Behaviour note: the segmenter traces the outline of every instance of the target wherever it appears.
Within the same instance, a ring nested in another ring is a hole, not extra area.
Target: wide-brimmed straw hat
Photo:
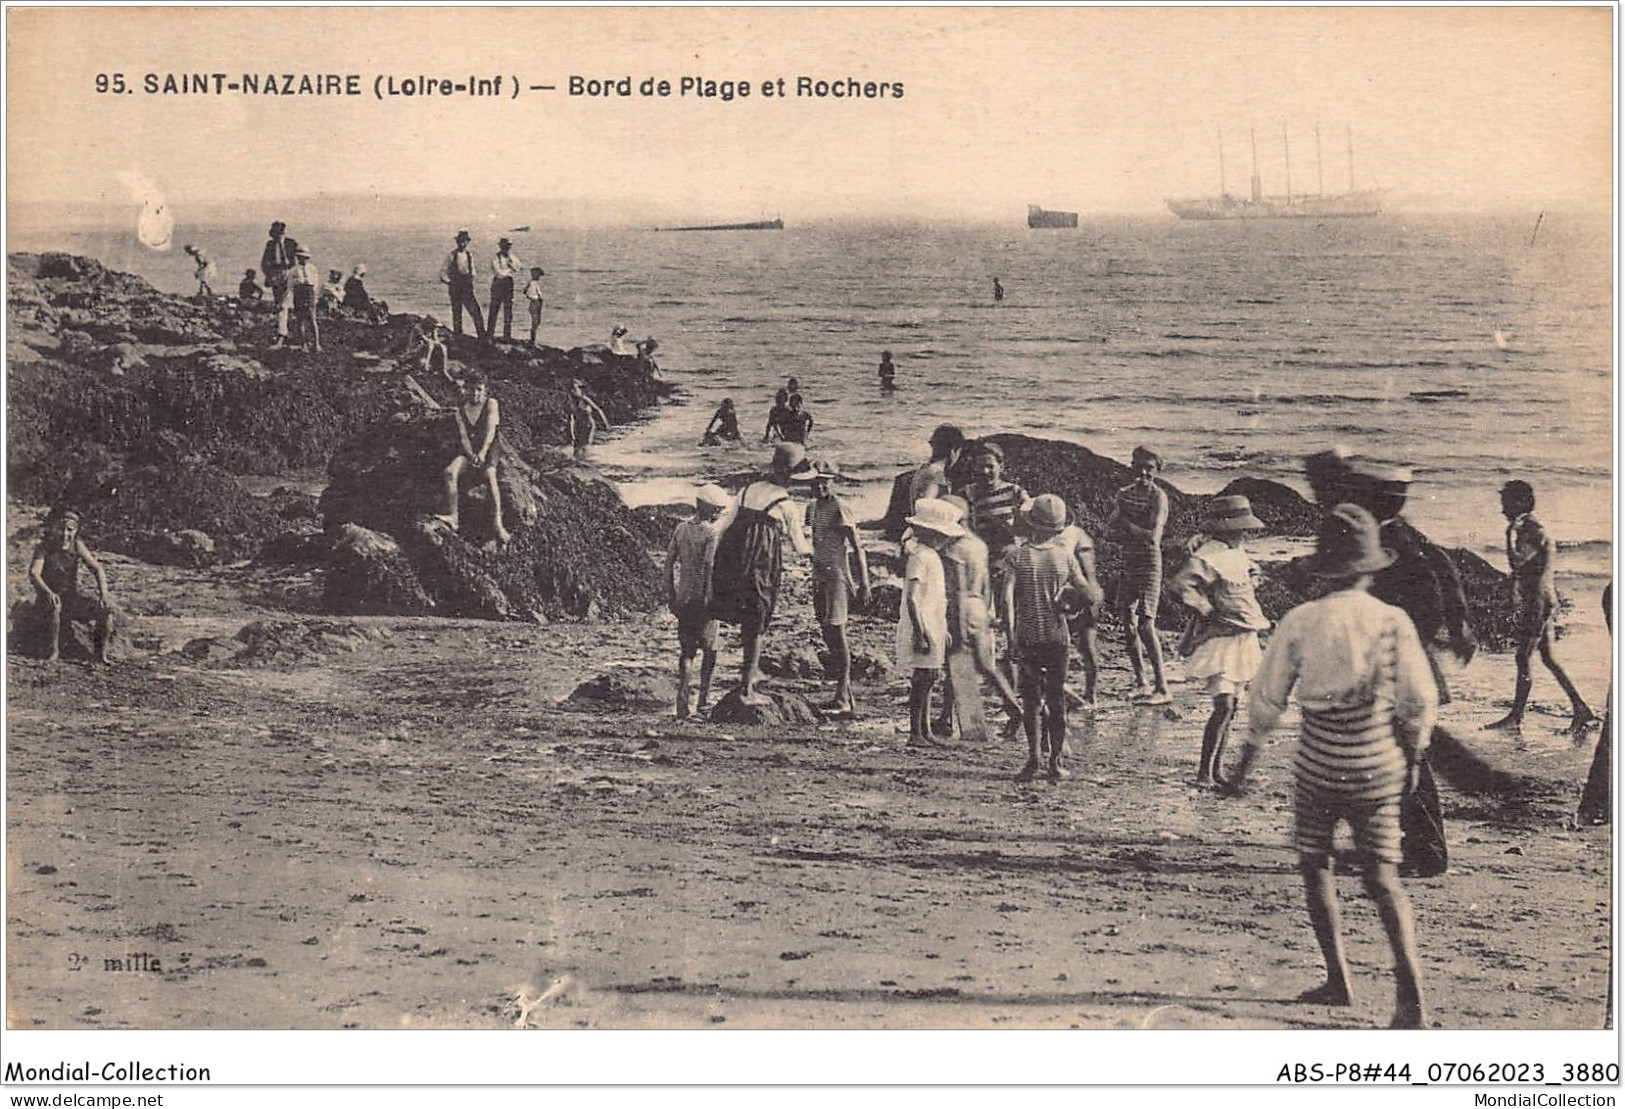
[[[1024,516],[1030,528],[1047,532],[1059,532],[1067,526],[1067,506],[1063,498],[1055,494],[1042,494],[1034,499],[1025,511]]]
[[[959,512],[954,506],[934,498],[923,498],[915,503],[913,515],[907,517],[907,523],[917,529],[924,529],[951,537],[959,537],[965,535],[965,530],[958,521]]]
[[[697,505],[725,508],[731,503],[731,498],[727,491],[714,484],[709,483],[701,486],[696,490],[695,499]]]
[[[311,258],[311,252],[306,248],[300,247],[295,250],[295,256],[299,258]]]
[[[1319,576],[1337,578],[1377,572],[1393,564],[1397,555],[1381,547],[1379,525],[1372,514],[1361,506],[1345,503],[1337,506],[1325,515],[1317,535],[1316,551],[1311,560],[1311,568]]]
[[[840,466],[835,459],[826,456],[811,461],[810,466],[816,478],[833,479],[841,476]]]
[[[1238,533],[1263,528],[1267,526],[1252,513],[1249,498],[1238,495],[1213,497],[1208,504],[1200,525],[1202,531],[1212,534]]]

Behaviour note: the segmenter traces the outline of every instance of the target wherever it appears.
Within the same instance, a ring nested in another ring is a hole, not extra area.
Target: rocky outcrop
[[[1132,480],[1131,470],[1124,464],[1077,445],[1013,434],[990,436],[1005,451],[1004,477],[1021,485],[1031,494],[1056,493],[1066,501],[1077,522],[1096,539],[1097,563],[1109,590],[1121,570],[1119,551],[1106,531],[1118,489]],[[1505,600],[1506,576],[1472,551],[1457,549],[1450,551],[1462,578],[1469,605],[1469,621],[1481,643],[1496,650],[1510,647],[1513,629]],[[1267,535],[1312,540],[1321,520],[1320,508],[1286,485],[1262,479],[1238,478],[1214,495],[1247,495]],[[1187,494],[1164,480],[1159,482],[1169,498],[1170,514],[1163,545],[1164,581],[1184,562],[1186,545],[1196,533],[1210,496]],[[1314,595],[1319,586],[1301,559],[1286,563],[1264,563],[1265,576],[1257,591],[1265,612],[1273,620]],[[900,534],[907,498],[907,473],[897,476],[886,517],[879,523],[889,536]],[[1158,616],[1158,626],[1168,630],[1182,628],[1188,613],[1166,597]],[[890,610],[891,598],[877,595],[881,615]],[[1108,604],[1102,618],[1116,622]]]
[[[322,321],[323,352],[271,349],[272,316],[261,306],[166,296],[141,280],[76,256],[16,254],[8,258],[8,472],[11,497],[32,504],[72,503],[84,513],[86,538],[97,547],[149,560],[203,565],[266,556],[281,560],[317,558],[328,575],[325,596],[336,612],[440,612],[508,619],[584,616],[653,604],[659,584],[646,525],[629,516],[612,487],[551,449],[565,442],[566,388],[581,377],[614,423],[629,422],[671,391],[645,363],[605,353],[480,344],[470,337],[451,337],[450,358],[484,371],[502,405],[506,453],[498,472],[512,544],[502,552],[481,549],[491,532],[482,487],[467,492],[459,535],[428,518],[440,509],[440,471],[457,449],[452,423],[435,405],[451,401],[448,381],[423,372],[414,336],[426,321],[398,315],[381,321],[342,317]],[[320,509],[249,495],[239,476],[277,475],[326,468],[332,481]]]

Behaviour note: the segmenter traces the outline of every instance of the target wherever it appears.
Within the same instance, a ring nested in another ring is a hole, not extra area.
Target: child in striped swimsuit
[[[1377,522],[1365,509],[1343,503],[1326,515],[1316,542],[1315,570],[1333,586],[1330,594],[1291,610],[1282,620],[1267,649],[1254,688],[1246,747],[1227,792],[1238,794],[1268,734],[1284,711],[1294,689],[1304,718],[1294,764],[1296,795],[1294,836],[1312,924],[1327,966],[1327,982],[1299,997],[1309,1003],[1347,1006],[1352,998],[1338,917],[1332,862],[1333,831],[1340,820],[1350,824],[1367,892],[1377,905],[1394,957],[1398,1001],[1390,1028],[1417,1028],[1425,1026],[1411,905],[1399,881],[1401,797],[1414,786],[1437,708],[1437,688],[1425,653],[1407,614],[1368,595],[1371,575],[1394,561],[1393,553],[1381,549]]]
[[[1122,576],[1118,589],[1118,606],[1121,611],[1135,687],[1132,701],[1139,704],[1162,705],[1172,703],[1164,671],[1164,662],[1155,626],[1162,586],[1162,540],[1169,513],[1168,497],[1155,480],[1164,463],[1157,453],[1143,446],[1134,449],[1130,466],[1135,480],[1117,491],[1115,508],[1107,523],[1107,534],[1122,546]],[[1148,661],[1151,679],[1148,685],[1145,670]]]

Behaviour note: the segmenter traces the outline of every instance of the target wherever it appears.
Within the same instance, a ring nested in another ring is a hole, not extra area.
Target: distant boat
[[[1047,210],[1035,205],[1028,204],[1027,225],[1030,229],[1051,229],[1074,228],[1078,227],[1078,213],[1072,212]]]
[[[531,231],[530,225],[521,225],[510,229],[510,233],[528,232]]]
[[[783,230],[783,224],[782,219],[776,218],[771,220],[756,221],[741,223],[709,225],[686,226],[666,228],[656,228],[657,231],[725,231],[748,230]]]
[[[1171,211],[1182,219],[1208,220],[1359,218],[1374,217],[1380,213],[1385,190],[1379,188],[1357,189],[1354,184],[1352,140],[1351,129],[1348,144],[1351,187],[1346,192],[1327,194],[1318,188],[1315,194],[1293,194],[1291,186],[1291,164],[1286,132],[1283,126],[1283,145],[1286,152],[1287,193],[1283,196],[1265,196],[1257,167],[1256,133],[1252,137],[1252,171],[1250,197],[1243,199],[1230,195],[1225,182],[1222,133],[1220,137],[1221,192],[1219,196],[1166,202]],[[1316,137],[1318,178],[1320,144],[1318,127]]]

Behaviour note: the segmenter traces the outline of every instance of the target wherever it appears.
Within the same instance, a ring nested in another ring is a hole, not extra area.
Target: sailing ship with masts
[[[1358,189],[1355,184],[1351,127],[1348,136],[1349,190],[1328,194],[1324,191],[1320,152],[1320,134],[1318,126],[1315,131],[1317,162],[1317,192],[1296,194],[1292,191],[1290,149],[1285,124],[1282,131],[1286,171],[1286,192],[1284,196],[1265,196],[1258,168],[1256,132],[1251,132],[1252,168],[1249,198],[1239,198],[1230,194],[1226,184],[1222,131],[1219,145],[1221,188],[1220,196],[1183,200],[1168,200],[1167,205],[1179,218],[1197,220],[1354,218],[1377,216],[1380,212],[1385,189],[1377,188]]]

